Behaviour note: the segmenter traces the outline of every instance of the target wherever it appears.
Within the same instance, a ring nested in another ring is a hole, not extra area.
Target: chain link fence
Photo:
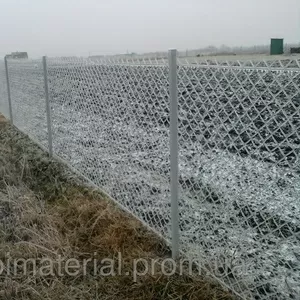
[[[297,61],[278,61],[271,64],[262,62],[250,63],[240,66],[238,62],[229,62],[219,65],[215,62],[206,62],[206,65],[192,67],[181,62],[178,72],[179,116],[180,177],[181,199],[181,227],[182,247],[189,256],[199,258],[219,278],[248,300],[251,296],[257,299],[296,299],[300,286],[300,204],[299,152],[300,148],[300,69]]]
[[[177,66],[171,68],[166,59],[104,60],[72,58],[49,58],[47,71],[51,112],[53,152],[106,192],[121,205],[170,242],[176,228],[170,211],[177,199],[171,204],[170,176],[172,156],[170,128],[178,132],[178,164],[179,220],[180,250],[187,257],[196,261],[210,275],[232,290],[243,299],[298,299],[300,294],[300,172],[299,161],[300,139],[300,61],[296,59],[243,61],[189,60],[177,59]],[[44,146],[48,146],[46,104],[42,60],[12,61],[8,60],[13,112],[16,125]],[[170,102],[170,80],[176,78],[176,92],[178,96],[178,115],[171,117]],[[0,63],[0,91],[3,96],[2,71]],[[1,100],[0,109],[5,113],[5,102]],[[169,72],[177,69],[175,76]]]
[[[48,69],[49,89],[52,109],[53,143],[53,149],[56,154],[68,162],[76,169],[99,186],[126,208],[154,229],[169,238],[168,230],[170,221],[169,212],[169,166],[168,157],[169,153],[168,112],[168,70],[166,64],[155,66],[146,63],[142,65],[123,61],[112,63],[108,61],[93,62],[89,60],[50,59],[48,61]]]
[[[47,130],[46,107],[45,96],[43,67],[41,59],[33,60],[8,60],[8,67],[11,101],[14,124],[22,131],[30,136],[29,137],[46,148],[48,145],[48,134]]]

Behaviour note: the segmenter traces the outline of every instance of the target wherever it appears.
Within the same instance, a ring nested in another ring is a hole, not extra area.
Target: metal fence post
[[[169,64],[169,71],[170,93],[170,156],[171,172],[170,176],[171,192],[171,211],[172,233],[172,257],[175,261],[179,256],[179,220],[178,197],[178,112],[177,71],[177,49],[171,49],[168,54]]]
[[[46,106],[47,124],[48,134],[48,138],[49,154],[51,158],[53,155],[52,133],[52,127],[51,114],[51,110],[49,98],[48,79],[47,59],[46,57],[47,56],[43,56],[43,66],[44,80],[45,92]]]
[[[8,102],[9,106],[9,110],[10,120],[11,124],[14,124],[13,115],[12,105],[11,98],[10,84],[9,77],[8,66],[7,59],[7,58],[6,55],[4,59],[5,63],[6,76],[7,86]]]

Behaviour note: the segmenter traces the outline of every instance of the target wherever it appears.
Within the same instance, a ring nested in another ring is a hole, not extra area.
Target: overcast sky
[[[174,48],[181,50],[205,47],[209,45],[241,45],[268,44],[271,37],[284,37],[286,42],[300,42],[300,0],[0,0],[0,55],[15,51],[27,51],[31,57],[46,55],[50,56],[102,54],[133,52],[159,51]]]

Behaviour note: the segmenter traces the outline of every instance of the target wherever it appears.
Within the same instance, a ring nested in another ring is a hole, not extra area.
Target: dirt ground
[[[48,158],[47,154],[11,125],[0,114],[0,262],[0,299],[99,299],[104,300],[147,299],[227,299],[235,299],[230,293],[225,291],[217,284],[200,276],[175,273],[170,276],[163,274],[158,264],[155,268],[155,274],[145,271],[145,266],[135,264],[136,260],[143,258],[147,262],[154,258],[159,262],[170,256],[170,250],[159,238],[149,231],[138,221],[118,208],[114,203],[100,192],[87,185],[84,181],[73,174],[63,165]],[[92,259],[98,262],[107,259],[114,260],[122,255],[122,270],[117,274],[95,273],[95,265],[86,265],[83,273],[84,260]],[[59,273],[59,260],[65,262],[69,259],[80,263],[80,273]],[[135,277],[136,270],[145,275]]]

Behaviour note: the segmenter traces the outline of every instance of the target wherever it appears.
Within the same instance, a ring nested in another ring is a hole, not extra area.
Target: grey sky
[[[219,46],[223,44],[240,46],[241,45],[268,44],[271,37],[284,37],[286,42],[300,42],[300,0],[294,0],[149,0],[145,1],[141,0],[0,0],[0,55],[13,51],[28,51],[30,56],[50,55],[48,56],[72,55],[104,54],[126,52],[160,51],[175,48],[180,50],[204,47],[210,45]]]

